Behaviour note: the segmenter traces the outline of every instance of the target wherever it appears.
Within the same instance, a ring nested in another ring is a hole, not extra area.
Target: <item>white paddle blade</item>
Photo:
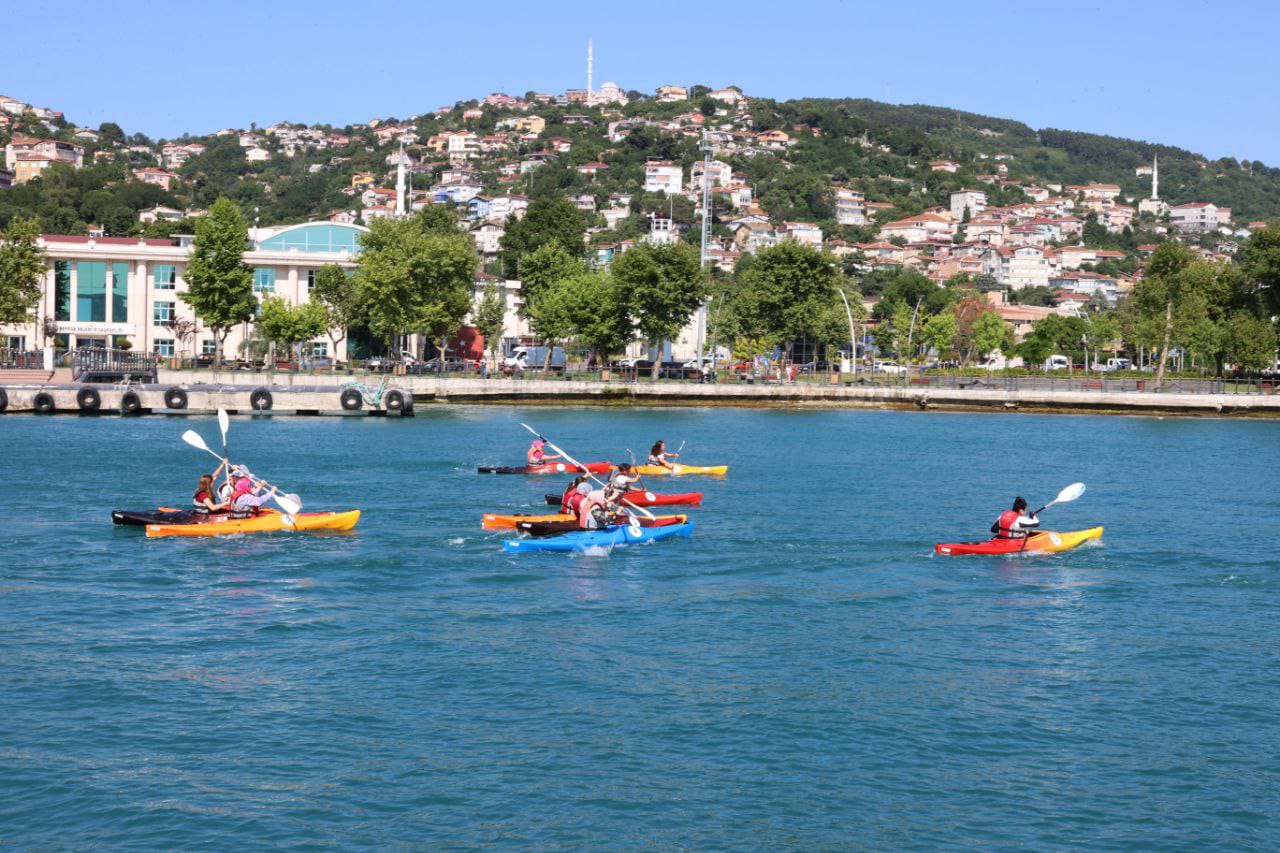
[[[301,510],[301,505],[300,501],[296,500],[296,496],[284,495],[278,493],[272,496],[274,500],[284,512],[291,515],[296,514]]]
[[[1085,484],[1081,482],[1077,482],[1069,485],[1062,490],[1055,499],[1053,503],[1062,503],[1074,501],[1083,495],[1086,490]]]
[[[187,430],[182,435],[182,440],[186,443],[194,448],[210,452],[208,446],[200,435],[193,430]]]
[[[229,427],[229,417],[227,411],[223,408],[220,407],[217,412],[218,421],[224,443],[225,443],[226,438]]]

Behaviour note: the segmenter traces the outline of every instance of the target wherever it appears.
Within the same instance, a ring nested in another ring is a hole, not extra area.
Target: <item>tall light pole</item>
[[[704,129],[700,148],[704,151],[704,170],[702,178],[702,226],[700,260],[700,267],[705,270],[709,262],[708,247],[710,238],[711,220],[710,174],[713,150],[708,140],[707,133]],[[704,347],[707,318],[707,308],[705,299],[700,305],[697,313],[696,330],[697,358],[697,369],[701,378],[705,378],[704,369]],[[713,368],[715,363],[715,353],[712,353]]]
[[[850,332],[850,339],[853,350],[851,354],[851,360],[853,369],[852,374],[856,379],[858,364],[858,352],[857,354],[858,343],[855,331],[850,305],[842,289],[843,288],[837,287],[837,292],[844,304]]]

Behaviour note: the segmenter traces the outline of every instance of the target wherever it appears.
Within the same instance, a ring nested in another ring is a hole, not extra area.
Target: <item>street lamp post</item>
[[[846,310],[846,314],[850,333],[850,339],[853,350],[851,354],[852,370],[853,376],[856,378],[858,370],[858,355],[857,351],[858,343],[855,331],[850,305],[842,289],[838,286],[836,290],[842,301]]]

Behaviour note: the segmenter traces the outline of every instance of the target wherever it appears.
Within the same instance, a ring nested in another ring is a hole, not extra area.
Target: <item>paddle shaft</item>
[[[290,497],[277,493],[272,495],[273,499],[285,510],[286,514],[290,514],[298,512],[301,508],[301,500],[295,501]],[[215,458],[222,459],[217,453],[206,446],[200,447]],[[276,489],[272,484],[264,480],[259,479],[259,482]]]
[[[592,473],[583,465],[562,449],[528,425],[521,422],[522,426],[542,440],[556,452],[560,454],[570,463],[582,471],[591,479],[603,486],[608,485]],[[621,497],[620,503],[638,511],[649,518],[656,518],[653,514]]]

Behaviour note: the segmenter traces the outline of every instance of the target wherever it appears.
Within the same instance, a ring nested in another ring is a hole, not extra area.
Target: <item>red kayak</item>
[[[649,491],[638,490],[629,492],[624,496],[625,500],[636,506],[700,505],[703,494],[698,492],[667,494],[660,494]],[[562,495],[546,494],[545,499],[548,504],[557,506],[561,504]]]
[[[595,474],[601,474],[609,472],[614,466],[610,461],[585,463],[578,467],[562,461],[556,461],[533,466],[507,467],[482,466],[477,469],[480,474],[551,474],[580,472],[584,468],[589,472]]]

